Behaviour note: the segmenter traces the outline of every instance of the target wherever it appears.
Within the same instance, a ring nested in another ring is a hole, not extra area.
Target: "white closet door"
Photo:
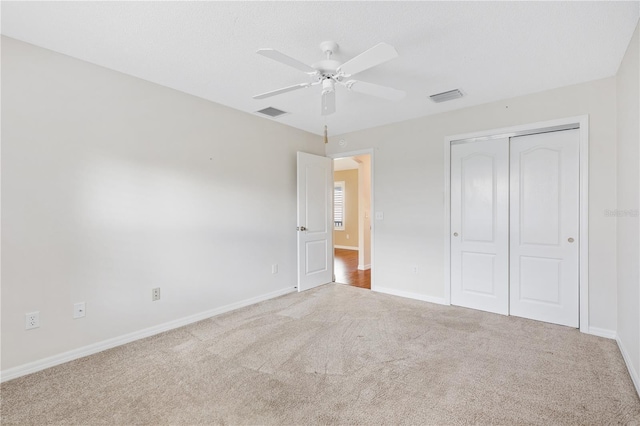
[[[579,130],[562,131],[511,138],[510,255],[510,311],[512,315],[574,327],[578,327],[578,307],[579,289],[578,276],[579,160]]]
[[[508,263],[509,169],[509,140],[505,138],[496,140],[451,145],[451,304],[507,315],[509,299],[508,294]]]

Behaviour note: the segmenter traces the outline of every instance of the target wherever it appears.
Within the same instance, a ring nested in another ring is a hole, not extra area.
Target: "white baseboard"
[[[358,270],[367,270],[371,269],[371,264],[364,265],[360,265],[360,263],[357,267]]]
[[[630,375],[635,387],[637,393],[640,397],[640,377],[637,372],[634,368],[631,362],[630,356],[626,350],[618,335],[615,339],[617,343],[622,355],[625,362]]]
[[[593,335],[610,339],[616,339],[616,332],[612,330],[605,329],[594,327],[589,327],[587,333]]]
[[[419,300],[442,305],[447,305],[444,298],[429,296],[417,293],[402,291],[394,289],[375,286],[372,290],[378,292],[407,298]]]
[[[93,354],[115,347],[193,323],[218,315],[257,303],[296,291],[296,287],[290,287],[265,294],[199,313],[127,334],[99,342],[39,360],[8,369],[0,372],[0,383],[13,379]]]
[[[338,249],[353,250],[357,251],[359,250],[358,246],[348,246],[338,245],[334,245],[334,248]]]

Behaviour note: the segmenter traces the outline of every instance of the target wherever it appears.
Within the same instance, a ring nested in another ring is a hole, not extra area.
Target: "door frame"
[[[450,148],[453,143],[472,142],[476,141],[487,140],[572,129],[579,129],[579,239],[579,330],[584,333],[589,333],[588,268],[588,210],[589,180],[589,115],[578,116],[482,131],[448,136],[444,139],[444,270],[444,292],[446,305],[451,305],[451,248],[450,244],[451,230],[451,161]]]
[[[328,154],[327,157],[333,160],[340,158],[351,157],[362,155],[369,155],[371,164],[370,171],[370,213],[371,235],[370,243],[371,259],[371,291],[376,291],[375,282],[375,212],[375,201],[374,196],[375,192],[374,169],[374,149],[364,149],[360,150],[350,151]]]

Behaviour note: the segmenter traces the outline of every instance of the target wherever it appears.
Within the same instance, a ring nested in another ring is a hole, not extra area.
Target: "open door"
[[[297,152],[297,227],[298,261],[298,291],[304,291],[333,281],[333,237],[332,233],[333,173],[332,160],[325,157]]]

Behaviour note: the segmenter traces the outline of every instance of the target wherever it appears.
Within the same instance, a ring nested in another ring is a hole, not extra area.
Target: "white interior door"
[[[511,138],[511,190],[510,209],[511,214],[510,241],[511,268],[510,275],[510,311],[512,315],[574,327],[578,328],[579,314],[578,306],[579,298],[579,252],[578,247],[579,225],[579,130],[566,130],[557,132],[545,133]]]
[[[506,138],[494,140],[451,145],[451,304],[507,315],[509,306],[509,251],[508,247],[509,217],[509,140]]]
[[[324,157],[298,152],[297,157],[297,217],[298,229],[297,233],[298,253],[298,291],[306,290],[332,281],[333,275],[332,209],[333,197],[333,165],[331,159]]]

